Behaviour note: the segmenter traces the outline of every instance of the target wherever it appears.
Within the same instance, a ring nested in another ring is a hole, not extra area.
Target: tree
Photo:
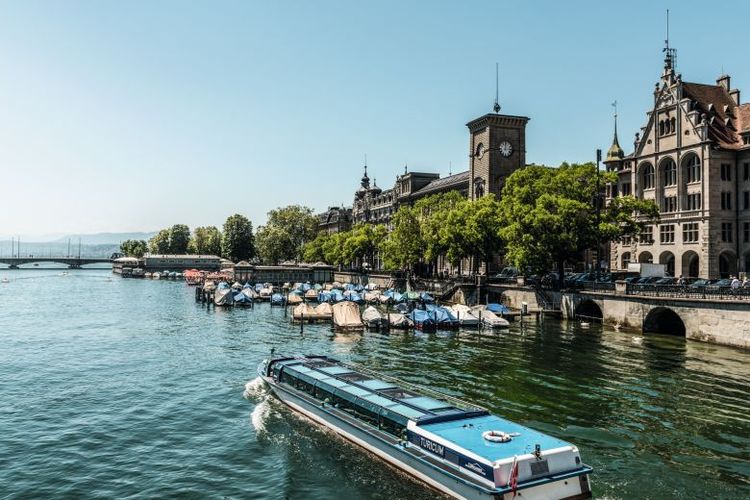
[[[190,231],[188,226],[183,224],[174,224],[169,230],[169,254],[184,254],[188,253],[188,247],[190,240]]]
[[[556,169],[540,166],[529,166],[515,172],[507,179],[500,203],[500,210],[503,226],[500,232],[507,248],[506,257],[518,267],[540,272],[550,270],[553,264],[557,264],[561,286],[564,282],[564,264],[568,259],[579,257],[585,250],[593,247],[600,241],[616,240],[626,235],[638,235],[646,222],[658,219],[658,209],[653,201],[624,197],[602,207],[600,215],[597,219],[595,204],[598,199],[596,166],[591,163],[570,165],[565,163]],[[600,174],[600,185],[610,182],[616,182],[616,173],[605,172]]]
[[[463,225],[465,221],[460,221],[458,215],[466,212],[465,206],[472,202],[467,200],[457,191],[450,191],[445,193],[438,194],[423,198],[416,202],[415,207],[420,212],[420,225],[421,235],[424,242],[424,257],[426,261],[432,262],[435,269],[437,265],[437,258],[443,254],[451,263],[455,264],[463,257],[468,255],[464,241]]]
[[[372,268],[374,256],[382,244],[388,234],[387,229],[384,225],[378,224],[365,224],[357,224],[352,230],[346,233],[347,235],[343,243],[343,258],[348,262],[362,261]]]
[[[327,262],[324,250],[325,243],[330,237],[329,233],[321,231],[313,240],[307,242],[303,245],[302,256],[304,261],[310,263],[321,262],[325,262],[329,264],[333,264],[331,262]]]
[[[126,240],[121,243],[120,248],[121,252],[127,256],[132,257],[141,258],[148,250],[148,245],[146,241],[142,240]]]
[[[258,251],[263,261],[270,262],[277,262],[283,260],[302,260],[304,243],[314,240],[318,232],[318,218],[314,216],[311,208],[298,205],[291,205],[268,211],[268,219],[266,224],[258,230]]]
[[[170,233],[168,229],[164,229],[159,231],[156,235],[151,238],[148,243],[149,252],[153,254],[170,254]]]
[[[478,269],[479,263],[484,262],[485,268],[489,270],[489,262],[502,248],[503,241],[500,234],[503,224],[500,214],[500,205],[494,194],[490,193],[470,203],[460,205],[459,210],[463,212],[460,216],[464,222],[461,226],[453,226],[460,228],[462,240],[460,244],[469,254],[475,256],[475,269]]]
[[[255,248],[253,231],[251,222],[245,217],[239,214],[235,214],[227,218],[223,226],[222,245],[222,256],[235,262],[242,260],[248,260],[255,256]]]
[[[323,241],[322,248],[326,263],[337,266],[340,266],[352,263],[346,261],[346,257],[343,250],[344,243],[349,236],[349,231],[344,232],[338,232],[333,234],[328,238]]]
[[[397,210],[392,219],[393,228],[391,232],[382,244],[382,254],[385,267],[390,270],[401,269],[406,271],[419,262],[424,253],[424,245],[420,224],[419,213],[415,207],[403,206]]]
[[[201,227],[198,227],[194,230],[193,235],[190,241],[189,252],[204,255],[221,255],[222,251],[221,247],[222,241],[222,236],[220,231],[214,226],[205,226]]]
[[[266,264],[277,265],[280,261],[294,258],[295,253],[292,249],[293,244],[291,240],[290,234],[281,227],[273,224],[258,227],[256,235],[256,244],[258,255],[262,262]]]

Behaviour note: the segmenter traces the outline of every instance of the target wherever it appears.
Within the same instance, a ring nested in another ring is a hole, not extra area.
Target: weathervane
[[[496,61],[496,95],[493,107],[493,109],[496,114],[500,112],[501,108],[500,104],[499,103],[499,65]]]

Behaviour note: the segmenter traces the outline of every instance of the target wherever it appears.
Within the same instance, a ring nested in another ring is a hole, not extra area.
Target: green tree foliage
[[[257,239],[258,253],[263,261],[269,263],[277,263],[284,260],[302,260],[304,243],[314,240],[318,231],[318,218],[314,216],[311,208],[298,205],[291,205],[271,210],[268,214],[267,224],[258,229]]]
[[[235,214],[227,218],[224,224],[222,234],[222,256],[235,262],[242,260],[248,260],[255,256],[255,244],[252,223],[244,216],[239,214]]]
[[[321,262],[325,262],[329,264],[333,264],[331,262],[327,262],[324,250],[324,245],[327,240],[330,239],[330,235],[326,232],[320,232],[313,240],[309,241],[304,244],[302,253],[304,261],[310,263]]]
[[[183,224],[174,224],[169,230],[169,254],[184,254],[188,253],[188,247],[190,240],[190,230],[188,226]]]
[[[168,229],[161,230],[149,240],[148,245],[149,252],[152,254],[170,254],[170,233]]]
[[[324,262],[337,266],[342,266],[352,263],[347,261],[344,252],[344,244],[349,235],[349,231],[332,234],[323,241],[322,247],[324,258]]]
[[[419,212],[415,207],[403,206],[397,210],[392,219],[393,229],[383,243],[382,248],[383,262],[388,270],[409,270],[420,261],[424,253],[425,245],[422,235]]]
[[[204,255],[221,255],[222,251],[221,247],[222,241],[222,236],[220,231],[214,226],[205,226],[195,228],[189,246],[189,252],[192,253]]]
[[[425,245],[424,252],[425,261],[434,261],[441,255],[447,255],[452,249],[457,259],[464,256],[463,249],[459,251],[457,246],[461,239],[461,227],[451,223],[452,212],[459,210],[465,210],[464,206],[469,203],[458,191],[450,191],[446,193],[432,195],[421,199],[415,204],[415,208],[419,214],[421,235]]]
[[[273,265],[277,265],[280,261],[289,259],[293,257],[294,252],[290,250],[292,243],[290,239],[289,234],[280,227],[276,225],[267,225],[259,227],[256,233],[256,244],[258,255],[263,263]]]
[[[351,231],[347,232],[343,244],[343,260],[350,263],[357,262],[366,263],[368,267],[372,267],[373,261],[375,254],[383,243],[387,235],[387,229],[384,225],[378,224],[357,224]]]
[[[142,240],[126,240],[121,243],[120,248],[121,252],[125,255],[129,257],[133,257],[140,258],[148,251],[148,245],[146,241]]]
[[[598,241],[617,240],[626,235],[636,235],[642,230],[644,223],[635,218],[641,216],[650,221],[658,219],[658,207],[651,201],[637,199],[631,196],[617,199],[607,206],[602,207],[598,225],[595,206],[598,195],[596,166],[592,163],[580,164],[564,164],[556,169],[540,166],[529,166],[513,173],[507,180],[499,206],[503,225],[500,233],[506,244],[506,257],[520,268],[528,267],[537,272],[549,270],[555,262],[561,270],[566,260],[580,257],[584,250],[594,247]],[[600,185],[616,181],[616,173],[600,173]]]

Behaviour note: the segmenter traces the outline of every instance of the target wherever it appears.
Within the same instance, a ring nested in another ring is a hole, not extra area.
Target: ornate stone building
[[[319,221],[319,229],[328,233],[329,234],[346,231],[352,228],[352,209],[343,206],[339,207],[329,207],[328,210],[318,215]]]
[[[404,173],[396,177],[393,187],[383,190],[374,181],[371,187],[366,165],[359,189],[355,193],[352,212],[353,223],[368,222],[388,224],[391,217],[401,205],[410,205],[420,198],[434,194],[456,190],[466,197],[476,199],[487,193],[493,193],[499,197],[506,177],[519,168],[525,166],[525,126],[529,119],[525,117],[498,114],[500,108],[496,102],[495,113],[487,114],[466,124],[470,133],[469,152],[469,170],[442,178],[436,173],[410,172],[404,166]]]
[[[635,136],[633,153],[625,155],[618,142],[616,125],[614,140],[605,162],[607,169],[618,173],[619,179],[616,185],[608,186],[610,197],[631,194],[641,198],[654,200],[660,208],[661,218],[658,224],[649,227],[639,240],[612,243],[610,261],[612,269],[626,269],[629,262],[646,262],[663,263],[674,276],[718,278],[750,271],[750,103],[740,104],[740,91],[731,87],[729,75],[719,77],[715,85],[687,82],[674,70],[674,52],[667,48],[663,72],[654,89],[652,109],[648,112],[646,124]]]

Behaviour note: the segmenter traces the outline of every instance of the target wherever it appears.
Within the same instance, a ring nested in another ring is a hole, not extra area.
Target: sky
[[[0,236],[156,230],[173,224],[220,225],[231,213],[243,213],[259,226],[271,208],[299,202],[320,212],[330,205],[350,205],[367,157],[369,176],[385,189],[404,169],[447,173],[468,169],[468,121],[491,111],[495,93],[495,62],[500,66],[499,89],[502,112],[531,117],[527,130],[527,162],[552,165],[593,160],[596,148],[608,149],[612,138],[612,101],[618,101],[620,144],[630,153],[633,137],[645,120],[663,64],[666,8],[671,8],[671,45],[677,48],[677,69],[686,81],[713,83],[722,71],[731,74],[733,86],[750,96],[750,71],[741,20],[750,18],[750,2],[729,0],[708,10],[705,2],[621,1],[380,1],[376,2],[328,1],[44,1],[0,1]]]

